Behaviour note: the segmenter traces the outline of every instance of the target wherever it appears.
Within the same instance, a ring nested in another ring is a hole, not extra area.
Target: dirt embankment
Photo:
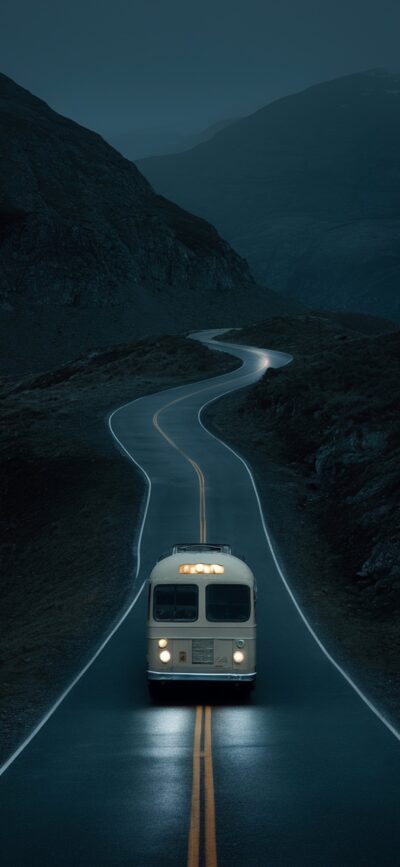
[[[388,323],[370,322],[359,319],[317,315],[274,319],[234,334],[234,341],[292,352],[296,360],[281,370],[270,370],[256,386],[223,399],[209,409],[205,419],[226,440],[233,444],[254,466],[268,521],[291,583],[317,629],[337,657],[397,724],[400,719],[400,518],[399,511],[400,489],[398,470],[400,458],[400,331],[388,332]]]
[[[90,354],[43,375],[21,379],[6,376],[1,383],[2,396],[0,450],[2,485],[0,528],[2,578],[0,596],[1,761],[13,750],[83,663],[131,597],[133,568],[132,544],[144,496],[144,484],[139,472],[117,452],[105,421],[112,408],[144,394],[220,373],[238,366],[234,360],[180,337],[160,337],[115,347]]]

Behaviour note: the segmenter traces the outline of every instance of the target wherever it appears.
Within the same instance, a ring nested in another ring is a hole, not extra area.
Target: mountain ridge
[[[128,159],[135,161],[151,156],[164,155],[168,153],[178,153],[183,152],[213,137],[221,130],[235,122],[235,119],[230,118],[215,123],[197,132],[186,133],[160,129],[147,130],[136,129],[123,133],[104,136],[106,140],[117,150]]]
[[[140,169],[159,191],[213,222],[238,251],[247,258],[257,279],[282,293],[291,295],[309,306],[331,307],[400,318],[400,302],[396,291],[400,269],[400,251],[398,246],[400,193],[400,74],[376,69],[330,80],[277,100],[220,132],[211,140],[184,154],[138,161]]]
[[[0,302],[3,312],[0,334],[4,348],[3,369],[10,369],[11,358],[18,355],[15,370],[28,363],[27,353],[33,366],[53,366],[98,343],[118,342],[147,334],[169,330],[174,332],[210,325],[238,324],[268,314],[268,293],[257,286],[247,264],[207,222],[186,212],[154,191],[135,165],[116,152],[101,136],[54,112],[46,103],[2,74],[0,78],[0,149],[2,157],[0,172]],[[270,292],[271,305],[282,303]]]

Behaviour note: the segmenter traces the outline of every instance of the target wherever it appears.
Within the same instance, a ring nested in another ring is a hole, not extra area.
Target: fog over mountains
[[[128,159],[135,160],[149,156],[183,152],[192,148],[201,143],[210,139],[223,129],[233,123],[234,119],[227,119],[216,123],[196,133],[184,133],[172,130],[160,129],[134,129],[130,131],[106,137],[109,143]]]
[[[6,350],[4,364],[10,358],[23,367],[28,356],[34,365],[58,363],[94,345],[122,340],[145,334],[214,325],[237,324],[268,314],[271,305],[282,303],[257,287],[246,262],[224,242],[212,226],[157,195],[132,162],[125,159],[99,136],[54,112],[46,104],[1,74],[0,79],[0,242],[1,246],[0,301],[3,312],[0,337]]]
[[[400,318],[400,297],[398,289],[400,272],[400,76],[381,70],[373,70],[323,83],[277,101],[228,127],[210,140],[185,153],[140,161],[139,167],[158,191],[212,222],[240,254],[246,257],[259,281],[283,293],[289,293],[311,306],[346,309]]]

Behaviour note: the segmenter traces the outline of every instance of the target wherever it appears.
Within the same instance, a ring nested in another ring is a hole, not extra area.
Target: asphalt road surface
[[[0,864],[40,867],[127,865],[134,867],[313,867],[393,867],[400,863],[400,815],[399,806],[400,744],[397,738],[332,664],[306,626],[283,581],[267,541],[250,475],[238,457],[204,430],[198,420],[199,407],[220,394],[255,382],[269,364],[278,366],[290,360],[281,354],[237,347],[230,350],[244,361],[242,368],[218,378],[142,398],[114,412],[109,425],[124,450],[139,463],[152,482],[146,514],[135,543],[141,554],[135,588],[138,592],[156,559],[176,541],[198,541],[202,497],[207,541],[228,542],[239,555],[243,554],[258,579],[258,682],[252,698],[244,700],[221,684],[202,688],[183,684],[154,704],[148,699],[145,675],[146,592],[142,592],[115,634],[47,721],[4,772],[0,780],[1,816]],[[199,790],[194,786],[193,769],[199,770]]]

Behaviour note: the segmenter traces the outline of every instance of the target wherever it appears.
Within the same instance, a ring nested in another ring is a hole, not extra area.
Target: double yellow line
[[[216,831],[212,749],[212,707],[199,705],[196,709],[193,750],[193,762],[191,807],[187,861],[187,867],[199,867],[201,854],[202,804],[204,804],[204,857],[205,867],[217,867]],[[196,473],[199,484],[199,508],[200,542],[206,542],[206,519],[205,478],[199,464],[180,448],[162,428],[159,421],[160,414],[173,405],[198,392],[194,392],[171,401],[154,413],[153,418],[153,425],[162,437],[191,464]]]
[[[188,848],[187,867],[198,867],[200,858],[201,810],[202,792],[204,800],[204,853],[205,867],[217,867],[214,783],[213,780],[211,706],[198,706],[196,710],[193,757],[192,796]]]

